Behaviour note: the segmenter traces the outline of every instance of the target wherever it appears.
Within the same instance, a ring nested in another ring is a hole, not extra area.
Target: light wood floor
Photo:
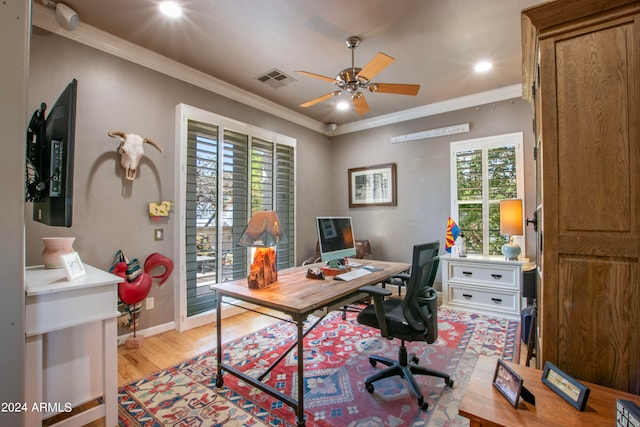
[[[171,366],[216,347],[216,329],[215,324],[208,324],[203,326],[180,333],[174,330],[146,338],[142,346],[137,349],[126,349],[123,345],[118,348],[118,386],[124,385],[157,371]],[[246,312],[223,320],[222,342],[226,342],[245,335],[277,322],[277,319],[250,312]]]
[[[215,324],[208,324],[203,326],[180,333],[175,330],[145,338],[142,346],[137,349],[128,349],[123,346],[118,347],[118,385],[121,386],[129,383],[160,370],[172,366],[206,351],[216,347],[216,329]],[[246,312],[223,320],[223,330],[222,341],[226,342],[253,332],[279,321],[273,318],[250,312]],[[43,422],[43,426],[48,426],[75,414],[75,409],[73,412],[49,418]],[[105,427],[104,418],[88,424],[84,427]],[[84,410],[97,403],[91,403],[77,409]]]

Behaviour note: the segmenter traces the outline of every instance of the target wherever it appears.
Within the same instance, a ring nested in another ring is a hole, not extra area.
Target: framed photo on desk
[[[553,364],[547,361],[545,364],[542,378],[542,382],[554,391],[573,406],[581,412],[585,409],[590,391],[591,390],[561,370]]]
[[[517,409],[523,385],[523,379],[505,363],[502,359],[498,359],[493,379],[493,384],[513,406]]]

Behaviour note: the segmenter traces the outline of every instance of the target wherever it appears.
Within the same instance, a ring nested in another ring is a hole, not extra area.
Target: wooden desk
[[[296,347],[298,356],[304,354],[303,347],[304,336],[330,312],[349,303],[360,300],[369,294],[357,291],[362,287],[379,283],[392,275],[408,270],[411,264],[368,260],[357,260],[364,265],[372,265],[383,269],[350,281],[338,281],[329,276],[326,280],[314,280],[306,278],[306,272],[310,266],[296,267],[278,272],[278,280],[266,289],[249,289],[246,278],[214,285],[211,287],[218,292],[217,305],[217,366],[216,387],[223,387],[223,371],[226,371],[283,402],[294,409],[298,427],[305,426],[304,409],[304,357],[298,357],[298,396],[293,397],[262,383],[262,379],[279,363],[290,350]],[[222,322],[221,313],[223,297],[228,297],[279,311],[290,317],[297,327],[297,342],[285,351],[283,355],[258,378],[251,377],[229,365],[222,363],[222,355],[221,328]],[[311,313],[318,312],[323,313],[318,320],[304,332],[304,322]]]
[[[523,385],[535,395],[536,406],[520,401],[517,411],[492,384],[497,358],[481,356],[479,359],[459,408],[459,415],[470,419],[470,427],[491,426],[550,426],[554,425],[571,426],[616,426],[616,399],[620,398],[634,401],[640,405],[640,396],[581,381],[585,385],[590,388],[590,394],[585,411],[580,412],[540,381],[543,371],[507,362],[524,380]]]

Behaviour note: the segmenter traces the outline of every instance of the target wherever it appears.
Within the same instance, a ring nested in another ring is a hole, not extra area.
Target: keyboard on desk
[[[336,275],[335,278],[337,280],[349,281],[358,278],[371,274],[371,271],[368,270],[364,268],[356,268],[347,272]]]

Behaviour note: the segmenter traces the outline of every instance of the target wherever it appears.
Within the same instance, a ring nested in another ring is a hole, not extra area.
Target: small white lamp
[[[506,260],[516,260],[522,251],[518,244],[513,242],[512,235],[523,235],[523,218],[522,201],[519,199],[500,200],[500,234],[509,236],[509,243],[502,246],[502,252]]]

